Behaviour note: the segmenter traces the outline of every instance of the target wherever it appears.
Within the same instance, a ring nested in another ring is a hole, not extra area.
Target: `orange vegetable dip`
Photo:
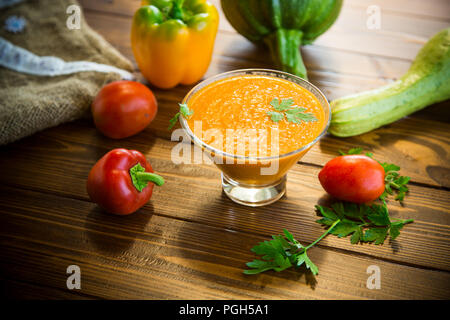
[[[254,156],[267,156],[282,155],[299,149],[313,141],[323,130],[325,123],[325,113],[320,103],[312,93],[299,85],[284,79],[260,75],[243,75],[220,80],[208,85],[193,95],[189,102],[189,108],[195,112],[188,120],[188,124],[193,132],[195,121],[201,121],[203,135],[199,138],[205,143],[217,149],[237,155]],[[277,122],[272,121],[267,112],[276,111],[270,103],[275,98],[282,100],[293,99],[294,103],[291,107],[302,107],[307,109],[303,112],[313,113],[318,121],[296,123],[288,122],[285,118]],[[227,135],[227,129],[235,129],[238,137],[231,148],[224,140]],[[271,142],[273,130],[278,128],[278,148],[273,148]],[[251,149],[250,142],[258,145],[258,149]],[[212,129],[215,134],[205,134],[205,132]],[[263,153],[261,145],[265,145],[267,149]],[[256,129],[258,133],[253,132],[245,129]],[[242,151],[242,143],[247,146]]]

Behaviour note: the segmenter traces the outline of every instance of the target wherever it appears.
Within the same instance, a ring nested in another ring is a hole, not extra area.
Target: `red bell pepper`
[[[96,203],[108,212],[119,215],[127,215],[136,211],[149,201],[152,195],[154,184],[160,186],[164,183],[164,179],[160,175],[154,174],[151,165],[146,160],[144,155],[136,150],[118,149],[114,149],[103,156],[92,168],[89,174],[87,182],[87,191],[92,201]]]

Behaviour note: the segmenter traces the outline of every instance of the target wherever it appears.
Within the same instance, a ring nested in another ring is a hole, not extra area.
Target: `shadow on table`
[[[89,240],[97,250],[108,255],[114,256],[123,253],[132,246],[138,233],[144,230],[150,219],[153,214],[153,206],[149,202],[146,206],[135,213],[127,216],[121,216],[109,214],[103,211],[100,207],[96,206],[90,211],[86,218],[85,227],[87,235]]]
[[[270,271],[255,275],[243,275],[243,270],[247,269],[245,263],[262,258],[253,253],[250,249],[260,242],[271,239],[271,235],[281,234],[283,227],[289,228],[289,224],[292,224],[292,215],[282,215],[285,219],[274,220],[274,211],[285,210],[285,206],[291,206],[292,204],[281,199],[275,204],[263,207],[255,208],[246,207],[233,202],[222,192],[214,199],[205,199],[196,216],[195,220],[207,225],[202,228],[200,237],[191,250],[184,250],[179,253],[189,262],[193,262],[191,266],[185,266],[191,268],[192,272],[210,281],[223,283],[241,290],[260,290],[275,283],[277,287],[288,285],[289,281],[279,281],[280,279],[298,282],[304,277],[304,283],[314,290],[318,282],[313,274],[303,266],[295,270],[287,270],[280,272]],[[179,232],[179,239],[192,238],[198,227],[186,222]],[[313,261],[320,266],[321,258],[317,255]],[[268,226],[267,221],[277,221],[276,226]],[[212,212],[220,212],[221,214],[212,216]]]
[[[93,145],[105,147],[103,148],[92,148],[95,153],[95,159],[99,159],[108,152],[114,149],[119,148],[123,148],[131,150],[136,150],[146,155],[147,159],[149,158],[148,155],[156,141],[154,133],[151,130],[151,128],[148,128],[143,131],[139,133],[134,136],[124,139],[112,139],[105,136],[97,131],[90,136],[91,141],[90,141]]]

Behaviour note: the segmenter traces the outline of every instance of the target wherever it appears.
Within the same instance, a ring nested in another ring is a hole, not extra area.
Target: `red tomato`
[[[341,200],[357,203],[366,203],[376,199],[385,191],[385,172],[382,166],[376,161],[364,155],[345,155],[330,160],[319,173],[319,180],[324,189],[332,196]]]
[[[104,86],[99,92],[92,105],[92,110],[95,126],[105,135],[111,138],[117,139],[129,137],[145,129],[155,117],[157,112],[157,101],[152,91],[142,84],[134,81],[117,81]]]

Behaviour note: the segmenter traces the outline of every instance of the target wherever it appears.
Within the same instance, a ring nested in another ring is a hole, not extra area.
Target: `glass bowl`
[[[203,150],[221,171],[222,175],[222,184],[223,190],[228,197],[235,202],[243,205],[255,207],[271,204],[281,198],[286,193],[286,181],[287,171],[304,156],[309,149],[326,134],[331,118],[331,111],[329,103],[323,93],[309,82],[297,76],[281,71],[265,69],[242,69],[216,75],[205,80],[196,85],[185,97],[182,103],[189,105],[190,99],[198,92],[210,84],[220,80],[232,77],[250,75],[260,75],[284,79],[297,84],[311,92],[319,101],[324,111],[325,117],[322,131],[313,141],[296,150],[285,154],[261,157],[248,156],[233,154],[215,148],[203,142],[190,128],[186,119],[180,115],[180,124],[194,144]]]

